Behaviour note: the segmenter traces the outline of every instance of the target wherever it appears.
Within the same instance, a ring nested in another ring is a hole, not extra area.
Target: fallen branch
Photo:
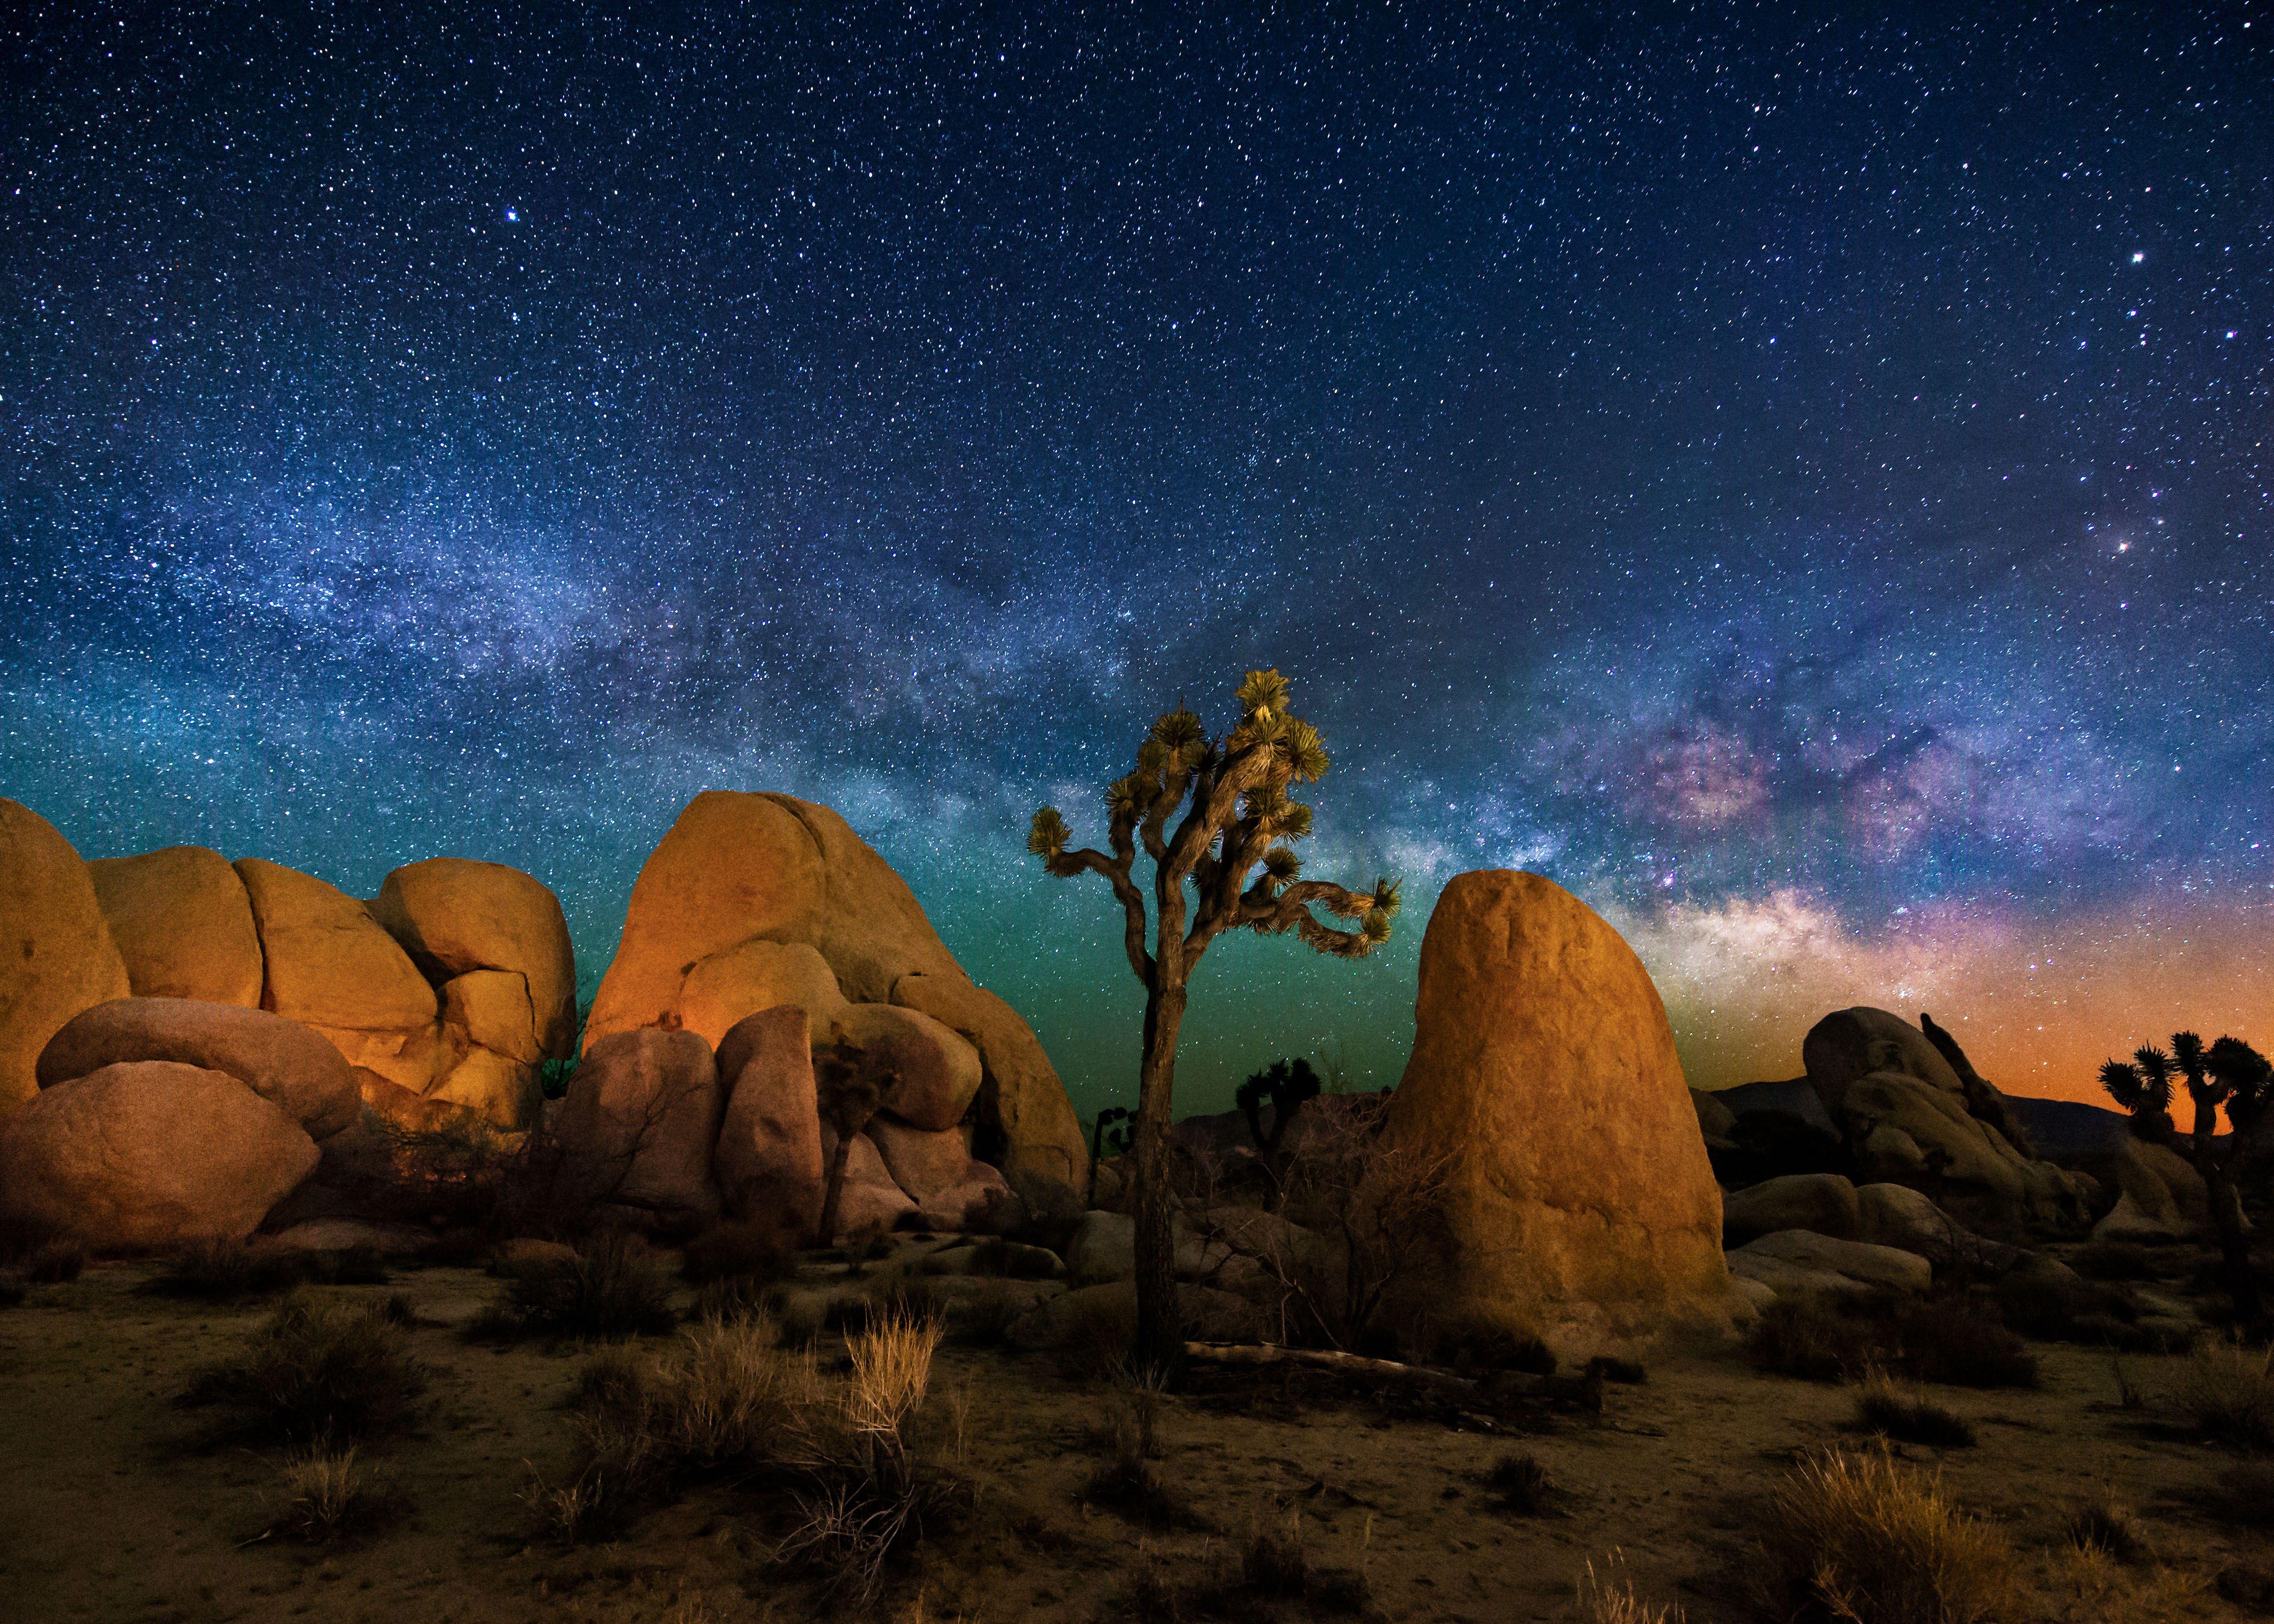
[[[1441,1392],[1473,1402],[1490,1403],[1525,1398],[1568,1400],[1593,1410],[1600,1406],[1600,1382],[1593,1377],[1573,1378],[1500,1371],[1480,1381],[1438,1370],[1337,1350],[1301,1349],[1276,1344],[1231,1344],[1186,1341],[1183,1349],[1187,1358],[1210,1364],[1251,1365],[1298,1364],[1350,1372]]]

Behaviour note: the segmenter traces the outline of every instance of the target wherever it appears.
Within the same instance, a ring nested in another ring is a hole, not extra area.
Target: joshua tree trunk
[[[2257,1335],[2263,1321],[2263,1308],[2252,1266],[2249,1243],[2238,1188],[2229,1174],[2226,1160],[2215,1147],[2216,1105],[2198,1094],[2191,1146],[2193,1163],[2205,1181],[2208,1201],[2238,1326],[2248,1335]],[[2231,1133],[2227,1155],[2235,1154],[2241,1135]]]
[[[850,1136],[840,1134],[825,1173],[824,1198],[817,1224],[817,1243],[825,1247],[833,1244],[837,1229],[845,1170],[849,1155]]]
[[[1133,1147],[1135,1184],[1135,1286],[1138,1316],[1134,1357],[1139,1368],[1167,1378],[1181,1365],[1184,1336],[1176,1291],[1173,1225],[1169,1180],[1169,1138],[1176,1045],[1186,1000],[1186,987],[1178,985],[1148,993],[1144,1025],[1138,1116]]]

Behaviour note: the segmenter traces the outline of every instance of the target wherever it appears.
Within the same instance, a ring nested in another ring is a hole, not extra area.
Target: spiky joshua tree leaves
[[[2130,1061],[2109,1060],[2100,1067],[2099,1081],[2113,1101],[2134,1117],[2135,1130],[2143,1138],[2186,1151],[2206,1184],[2238,1324],[2252,1335],[2264,1335],[2268,1327],[2249,1254],[2249,1237],[2244,1222],[2232,1163],[2246,1153],[2255,1128],[2274,1109],[2274,1066],[2248,1042],[2225,1035],[2207,1046],[2194,1031],[2174,1034],[2168,1053],[2150,1044],[2138,1048]],[[2182,1140],[2171,1116],[2175,1079],[2183,1082],[2194,1108],[2192,1133]],[[2217,1133],[2218,1113],[2224,1107],[2231,1131],[2222,1143]]]
[[[1303,863],[1291,846],[1311,830],[1312,810],[1290,793],[1324,776],[1329,763],[1318,731],[1290,710],[1288,683],[1276,670],[1249,672],[1237,690],[1239,722],[1221,737],[1210,738],[1198,717],[1181,705],[1156,720],[1138,750],[1133,771],[1107,786],[1108,848],[1075,847],[1065,818],[1048,805],[1034,816],[1028,846],[1054,876],[1099,876],[1124,908],[1124,951],[1146,991],[1134,1160],[1139,1361],[1165,1374],[1181,1364],[1182,1337],[1175,1296],[1167,1155],[1176,1049],[1192,971],[1217,936],[1236,929],[1275,936],[1292,931],[1315,951],[1362,959],[1389,938],[1399,900],[1397,884],[1384,878],[1366,891],[1299,877]],[[1141,853],[1152,866],[1149,900],[1135,873]],[[1325,921],[1318,913],[1356,924],[1349,929]]]

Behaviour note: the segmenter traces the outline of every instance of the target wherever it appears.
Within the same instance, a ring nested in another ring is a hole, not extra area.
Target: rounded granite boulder
[[[51,1088],[117,1063],[170,1061],[225,1073],[284,1110],[313,1139],[323,1139],[351,1124],[359,1112],[360,1096],[351,1069],[334,1044],[305,1026],[265,1011],[183,998],[135,997],[115,1000],[80,1012],[55,1034],[39,1056],[37,1076],[41,1089]]]

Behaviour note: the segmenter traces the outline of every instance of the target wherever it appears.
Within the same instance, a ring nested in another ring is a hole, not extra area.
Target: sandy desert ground
[[[0,1590],[14,1619],[192,1620],[320,1619],[396,1624],[844,1617],[1087,1620],[1141,1616],[1149,1595],[1200,1594],[1258,1529],[1298,1537],[1313,1568],[1363,1575],[1313,1600],[1217,1599],[1217,1617],[1358,1616],[1481,1624],[1593,1617],[1578,1590],[1588,1568],[1619,1560],[1638,1596],[1706,1621],[1763,1616],[1743,1586],[1772,1493],[1800,1452],[1854,1438],[1851,1388],[1760,1373],[1735,1349],[1660,1358],[1639,1385],[1610,1385],[1600,1414],[1540,1415],[1513,1437],[1481,1416],[1400,1414],[1302,1372],[1216,1378],[1161,1402],[1157,1471],[1209,1527],[1147,1529],[1085,1499],[1118,1399],[1111,1384],[1069,1377],[1050,1357],[948,1343],[938,1353],[926,1415],[935,1449],[975,1490],[971,1511],[903,1568],[888,1595],[867,1606],[832,1603],[774,1561],[766,1522],[731,1484],[700,1485],[640,1515],[613,1541],[574,1547],[550,1538],[522,1497],[534,1473],[562,1472],[575,1447],[565,1402],[592,1354],[589,1346],[476,1345],[458,1333],[500,1285],[471,1267],[403,1268],[386,1284],[304,1288],[352,1301],[403,1294],[418,1314],[410,1339],[431,1380],[412,1429],[365,1454],[400,1509],[380,1526],[317,1546],[267,1532],[279,1509],[282,1450],[212,1443],[207,1418],[175,1402],[195,1371],[239,1345],[273,1304],[180,1302],[138,1291],[155,1266],[115,1264],[33,1292],[0,1318],[0,1386],[9,1395],[0,1469]],[[2166,1402],[2186,1360],[2127,1355],[2124,1369],[2146,1402],[2126,1410],[2108,1352],[2042,1344],[2043,1381],[2035,1390],[1931,1390],[1979,1434],[1972,1448],[1900,1448],[2010,1538],[2042,1617],[2066,1620],[2252,1617],[2235,1600],[2274,1560],[2274,1542],[2206,1508],[2242,1457],[2185,1434]],[[2150,1554],[2130,1566],[2079,1556],[2063,1530],[2066,1513],[2107,1485],[2140,1516]],[[1559,1490],[1545,1515],[1512,1515],[1485,1480],[1512,1449],[1534,1453]]]

